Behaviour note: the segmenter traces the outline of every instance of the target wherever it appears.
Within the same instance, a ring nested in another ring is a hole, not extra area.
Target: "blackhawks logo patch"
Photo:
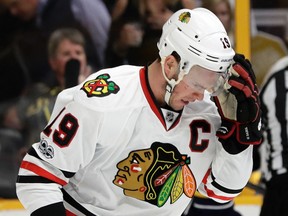
[[[120,90],[119,86],[116,83],[112,81],[108,81],[109,77],[110,78],[109,74],[104,74],[97,76],[96,79],[89,80],[84,83],[81,89],[86,93],[88,97],[96,96],[98,97],[102,97],[110,95],[111,93],[115,94]]]
[[[186,24],[190,21],[191,15],[189,12],[185,12],[181,13],[179,17],[179,21],[183,23],[187,23]]]
[[[181,196],[193,197],[196,190],[196,181],[192,172],[189,166],[191,162],[188,156],[180,153],[176,147],[171,144],[167,143],[153,142],[150,148],[144,149],[138,149],[130,152],[126,158],[118,162],[116,166],[118,170],[112,183],[123,189],[124,195],[135,198],[139,200],[147,202],[158,207],[162,207],[169,199],[171,204],[175,203]]]

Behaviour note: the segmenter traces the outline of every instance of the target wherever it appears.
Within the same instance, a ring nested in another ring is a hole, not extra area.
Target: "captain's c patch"
[[[112,81],[108,81],[109,77],[110,78],[109,74],[104,74],[97,76],[96,79],[89,80],[84,83],[81,89],[86,93],[88,97],[96,96],[97,97],[104,97],[110,95],[111,93],[116,94],[120,89],[118,85],[116,83]]]

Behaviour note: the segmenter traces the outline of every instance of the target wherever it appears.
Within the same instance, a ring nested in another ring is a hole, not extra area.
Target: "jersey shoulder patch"
[[[79,102],[83,105],[92,107],[94,109],[99,110],[109,110],[117,108],[118,109],[122,107],[130,106],[134,104],[138,104],[142,102],[143,95],[141,98],[142,92],[140,86],[140,79],[139,72],[142,67],[136,66],[130,66],[126,65],[113,68],[104,69],[97,72],[89,76],[82,84],[78,86],[78,91],[75,95],[74,99]]]
[[[85,92],[88,97],[103,97],[107,96],[111,94],[117,94],[120,89],[120,88],[115,82],[110,80],[110,76],[108,73],[104,73],[99,75],[93,79],[90,79],[85,82],[84,83],[81,89],[82,90]]]

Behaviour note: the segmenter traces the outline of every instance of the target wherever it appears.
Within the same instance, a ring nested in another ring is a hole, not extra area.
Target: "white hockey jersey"
[[[147,72],[145,68],[133,66],[121,66],[115,68],[105,69],[93,74],[81,85],[65,90],[59,94],[50,121],[42,133],[39,143],[35,143],[22,162],[17,182],[17,194],[24,207],[32,212],[42,207],[56,202],[63,201],[66,208],[77,215],[116,216],[145,216],[149,215],[166,216],[174,216],[182,214],[197,189],[203,194],[210,197],[219,202],[229,201],[239,194],[246,184],[250,176],[252,168],[252,145],[237,155],[230,155],[225,151],[215,135],[221,121],[214,103],[210,101],[208,93],[203,100],[188,104],[181,112],[176,112],[168,108],[160,108],[156,102],[147,81]]]

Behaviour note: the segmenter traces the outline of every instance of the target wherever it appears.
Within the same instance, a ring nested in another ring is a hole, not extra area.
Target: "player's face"
[[[86,55],[83,46],[79,44],[76,44],[67,39],[64,39],[59,45],[57,49],[55,57],[54,56],[51,60],[50,58],[50,64],[53,70],[56,74],[57,79],[61,84],[62,80],[64,83],[65,67],[65,66],[68,60],[73,59],[71,58],[76,59],[80,61],[81,69],[79,70],[82,70],[87,64]]]
[[[216,85],[218,80],[219,80],[220,74],[215,72],[196,65],[191,68],[190,72],[186,75],[184,77],[180,82],[178,85],[176,85],[172,93],[170,100],[170,106],[175,110],[181,110],[186,105],[190,102],[193,102],[197,100],[199,101],[203,100],[205,90],[210,91],[215,88]]]
[[[36,14],[38,2],[38,0],[0,0],[0,4],[1,4],[8,8],[10,12],[13,16],[16,16],[23,20],[29,20],[33,18]]]

